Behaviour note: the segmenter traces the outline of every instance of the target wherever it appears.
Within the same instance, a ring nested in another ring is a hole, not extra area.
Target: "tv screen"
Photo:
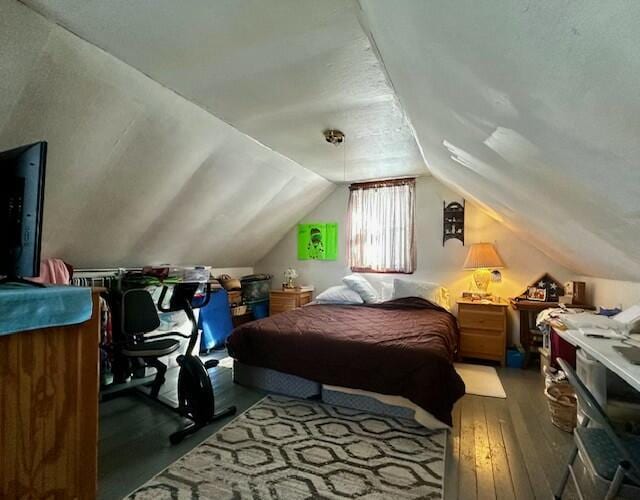
[[[44,183],[47,143],[43,141],[0,153],[0,275],[8,276],[5,282],[17,278],[38,276],[40,265],[41,235],[44,192]]]

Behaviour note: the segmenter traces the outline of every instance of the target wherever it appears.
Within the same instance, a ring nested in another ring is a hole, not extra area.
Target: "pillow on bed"
[[[345,285],[340,285],[336,286],[332,286],[318,295],[315,299],[317,303],[326,304],[363,304],[363,299],[359,294]]]
[[[449,310],[449,295],[448,290],[437,283],[422,281],[399,279],[394,279],[394,287],[393,298],[418,297],[428,300],[448,310]]]
[[[350,275],[343,278],[342,282],[352,290],[357,292],[365,303],[375,303],[379,301],[379,295],[373,287],[364,277],[356,275]]]
[[[381,285],[381,291],[380,295],[381,301],[388,301],[393,299],[394,289],[394,287],[393,282],[382,282]]]

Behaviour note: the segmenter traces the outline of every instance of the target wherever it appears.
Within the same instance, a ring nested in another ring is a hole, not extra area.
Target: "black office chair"
[[[124,292],[122,296],[122,331],[125,336],[124,345],[120,350],[121,354],[129,358],[141,358],[146,365],[156,368],[157,372],[151,387],[150,397],[157,397],[160,389],[164,383],[167,366],[158,359],[174,352],[180,347],[180,341],[174,337],[190,338],[188,336],[178,332],[170,332],[152,335],[147,335],[158,328],[160,324],[158,313],[152,297],[148,291],[143,289],[133,289]]]

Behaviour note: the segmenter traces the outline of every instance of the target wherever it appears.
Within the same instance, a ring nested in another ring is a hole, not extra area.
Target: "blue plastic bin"
[[[507,366],[513,368],[522,368],[524,363],[524,352],[516,348],[511,348],[507,350]]]
[[[227,292],[223,289],[212,293],[209,303],[204,307],[200,309],[198,321],[198,327],[202,330],[200,348],[200,352],[206,352],[211,349],[224,347],[227,338],[233,329],[233,327]]]
[[[254,319],[259,319],[268,317],[269,313],[269,299],[265,300],[257,301],[247,303],[248,307],[251,311],[253,315]]]

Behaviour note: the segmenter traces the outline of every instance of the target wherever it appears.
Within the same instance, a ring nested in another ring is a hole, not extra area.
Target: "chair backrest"
[[[562,358],[557,358],[556,360],[566,375],[576,392],[576,396],[580,402],[582,411],[586,414],[589,419],[597,423],[607,434],[616,447],[623,458],[629,462],[631,469],[627,474],[636,481],[640,478],[640,464],[634,461],[623,443],[613,429],[611,422],[606,414],[595,398],[577,375],[574,369]]]
[[[160,326],[160,322],[156,306],[151,295],[147,290],[141,289],[132,289],[123,293],[122,300],[122,331],[128,335],[133,335],[142,334],[153,331]]]

